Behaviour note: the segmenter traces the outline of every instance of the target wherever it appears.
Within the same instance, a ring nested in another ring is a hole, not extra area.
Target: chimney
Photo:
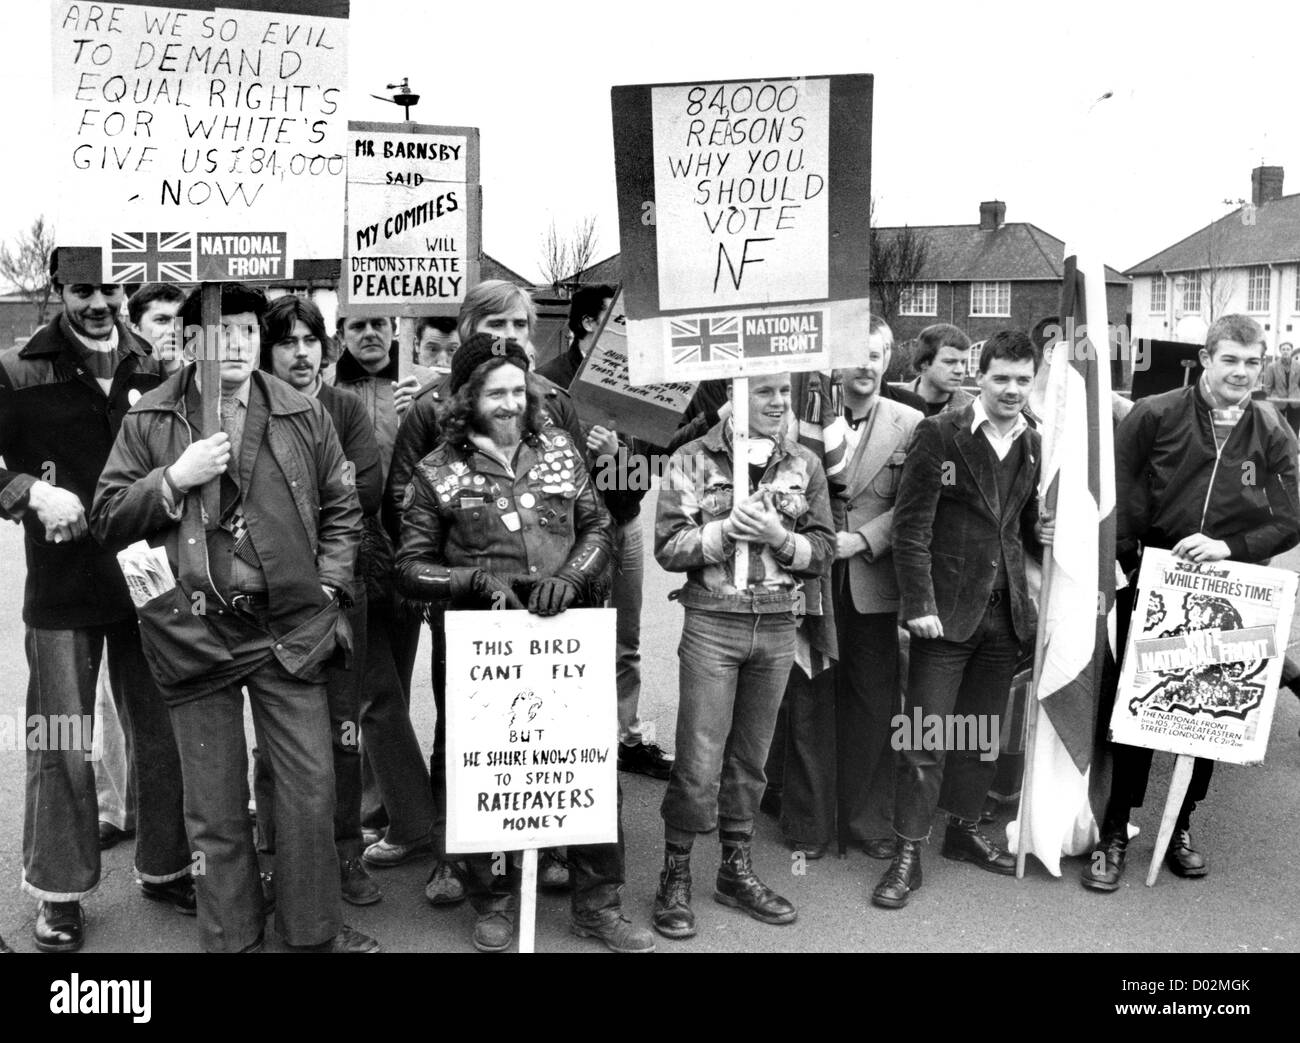
[[[1004,202],[994,200],[980,203],[980,231],[995,231],[1005,223],[1005,214],[1006,206]],[[1280,185],[1280,167],[1279,172],[1279,187]]]
[[[1252,194],[1252,203],[1257,207],[1283,197],[1283,186],[1284,168],[1280,166],[1266,166],[1262,165],[1252,170],[1251,176]]]

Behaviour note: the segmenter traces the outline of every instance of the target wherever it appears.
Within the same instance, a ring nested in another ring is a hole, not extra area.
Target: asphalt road
[[[1118,893],[1104,896],[1082,890],[1077,880],[1081,859],[1065,860],[1063,878],[1053,879],[1033,859],[1024,880],[1000,877],[939,857],[937,839],[924,854],[925,886],[901,912],[871,907],[867,895],[885,866],[858,853],[798,865],[783,844],[773,819],[761,817],[755,849],[756,871],[797,905],[799,916],[791,926],[767,927],[711,900],[718,848],[711,838],[700,838],[693,863],[699,934],[688,942],[659,941],[659,952],[743,951],[1176,952],[1300,951],[1300,875],[1295,869],[1300,839],[1300,703],[1284,692],[1277,710],[1266,762],[1255,768],[1219,766],[1206,805],[1194,819],[1194,834],[1212,864],[1208,878],[1184,881],[1163,872],[1154,889],[1143,885],[1160,810],[1152,805],[1134,815],[1143,832],[1130,846],[1130,868]],[[86,951],[198,952],[195,922],[138,896],[129,841],[105,854],[101,887],[85,903],[88,919]],[[361,909],[344,906],[347,922],[379,938],[387,951],[469,951],[474,913],[466,906],[434,910],[422,898],[428,860],[374,873],[386,896],[380,904]],[[682,610],[665,599],[678,580],[659,569],[647,548],[643,629],[643,714],[661,744],[672,750],[676,711],[676,649]],[[35,902],[20,891],[24,755],[6,747],[0,757],[0,933],[19,951],[30,951]],[[626,912],[638,922],[648,923],[661,857],[662,830],[658,809],[664,783],[622,774],[627,855]],[[21,736],[27,673],[20,612],[25,569],[19,528],[0,524],[0,709]],[[538,905],[538,951],[603,951],[597,942],[574,938],[567,931],[567,898],[542,895]],[[434,715],[428,676],[418,669],[412,712],[423,744],[431,745]],[[1150,787],[1151,800],[1162,806],[1173,757],[1159,754]],[[1279,562],[1300,568],[1300,551]],[[653,513],[652,498],[644,517],[648,536]]]

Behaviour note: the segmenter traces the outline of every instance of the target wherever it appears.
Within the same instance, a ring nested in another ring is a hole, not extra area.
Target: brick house
[[[1040,319],[1058,315],[1065,242],[1027,222],[1005,223],[1006,203],[990,200],[980,203],[980,223],[965,225],[913,226],[910,231],[926,240],[928,250],[919,278],[905,294],[893,328],[897,342],[909,341],[928,325],[945,321],[959,327],[976,343],[1008,327],[1030,331]],[[1106,266],[1108,320],[1112,324],[1127,322],[1130,294],[1128,277]],[[880,227],[876,233],[883,237],[901,234],[902,228]]]

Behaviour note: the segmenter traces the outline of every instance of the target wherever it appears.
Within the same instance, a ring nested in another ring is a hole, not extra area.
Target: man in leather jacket
[[[518,342],[478,333],[466,340],[454,355],[448,388],[455,397],[442,426],[444,442],[417,465],[404,496],[397,574],[399,589],[408,597],[455,609],[525,608],[542,616],[601,603],[611,547],[610,520],[586,471],[579,446],[566,434],[543,426],[539,401],[526,379],[527,356]],[[625,873],[621,823],[618,843],[569,847],[573,880],[572,929],[579,935],[596,937],[618,952],[653,952],[653,936],[622,917],[621,890]],[[479,951],[503,951],[511,945],[516,907],[508,874],[493,874],[493,857],[485,852],[466,858],[465,887],[478,915],[473,940]]]

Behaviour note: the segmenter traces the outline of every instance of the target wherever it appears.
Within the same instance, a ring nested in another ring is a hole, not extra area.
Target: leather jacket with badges
[[[522,602],[533,584],[552,575],[569,580],[578,588],[580,605],[600,605],[612,547],[611,522],[571,435],[549,428],[521,442],[511,468],[475,446],[444,443],[417,464],[405,494],[397,572],[398,591],[410,598],[466,608],[484,607],[477,600],[453,599],[456,575],[481,570],[510,582]]]
[[[383,508],[383,524],[395,544],[400,540],[402,506],[407,487],[417,464],[438,446],[441,436],[440,413],[447,408],[451,398],[448,388],[450,377],[446,375],[420,389],[403,418],[398,432],[389,470]],[[580,449],[586,444],[577,414],[567,393],[552,382],[536,373],[530,372],[527,379],[530,389],[537,394],[542,404],[543,417],[548,426],[566,431]]]
[[[688,443],[673,454],[659,497],[655,536],[655,557],[666,571],[687,572],[687,583],[675,595],[684,606],[722,612],[771,613],[801,611],[813,616],[822,612],[819,584],[801,582],[827,573],[834,558],[835,542],[827,483],[821,463],[811,451],[782,434],[767,465],[759,488],[771,491],[792,540],[788,553],[751,543],[749,574],[744,590],[737,587],[734,575],[734,542],[723,536],[723,521],[730,515],[733,504],[731,429],[729,420],[716,424],[705,436]]]

